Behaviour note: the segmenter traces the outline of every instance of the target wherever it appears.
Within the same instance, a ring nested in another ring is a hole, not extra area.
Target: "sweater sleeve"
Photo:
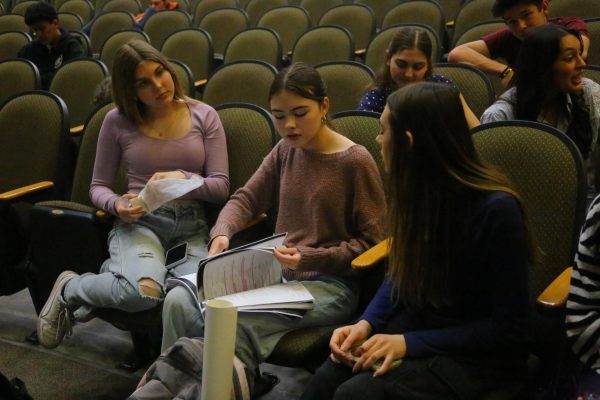
[[[143,30],[145,24],[149,18],[157,12],[154,8],[148,7],[144,12],[144,13],[140,15],[140,14],[136,15],[136,27],[142,30]]]
[[[217,221],[211,230],[210,235],[211,239],[217,236],[226,236],[230,238],[245,227],[247,223],[260,214],[267,211],[271,207],[278,192],[279,182],[279,172],[280,166],[279,159],[281,146],[278,145],[267,155],[259,167],[245,185],[237,190],[223,208],[219,214]]]
[[[115,215],[116,213],[114,205],[119,196],[114,191],[114,186],[121,158],[121,148],[117,140],[117,136],[119,128],[117,122],[121,117],[116,109],[110,111],[105,118],[100,129],[92,178],[90,189],[90,196],[91,200],[94,205]]]
[[[482,211],[477,217],[476,221],[481,221],[475,232],[473,251],[477,254],[475,258],[478,262],[477,268],[485,268],[488,281],[478,283],[485,286],[481,301],[489,304],[490,310],[487,316],[470,322],[442,328],[408,332],[404,334],[407,348],[407,358],[421,358],[438,354],[459,353],[470,353],[489,350],[510,352],[522,348],[529,338],[527,268],[526,234],[519,205],[514,198],[504,195],[487,202]]]
[[[509,29],[505,28],[489,34],[482,37],[482,39],[485,43],[492,59],[496,59],[500,57],[507,59],[511,59],[514,58],[510,56],[514,48],[511,44],[511,40],[513,40],[513,36]]]
[[[373,332],[381,331],[392,316],[395,311],[395,308],[391,298],[393,285],[388,279],[383,281],[378,290],[361,316],[358,320],[365,320],[369,322],[373,329]]]
[[[480,121],[482,124],[500,121],[515,120],[515,105],[503,98],[500,98],[485,110],[481,117]]]
[[[317,247],[297,246],[302,256],[298,267],[298,271],[316,271],[332,273],[348,270],[353,259],[385,238],[383,226],[383,220],[386,208],[384,191],[379,172],[373,159],[365,148],[363,155],[360,160],[349,168],[344,175],[349,182],[353,182],[353,205],[352,214],[353,226],[351,232],[354,236],[342,241],[335,245],[326,247]]]
[[[204,184],[199,188],[183,196],[186,198],[194,198],[214,203],[222,203],[226,201],[229,194],[229,180],[228,157],[225,132],[217,112],[212,107],[208,107],[208,111],[203,117],[205,159],[203,172]],[[188,180],[194,173],[182,170]]]
[[[581,231],[575,262],[571,276],[571,283],[566,308],[566,328],[573,353],[584,363],[600,374],[600,196],[595,198],[589,208],[585,222]]]

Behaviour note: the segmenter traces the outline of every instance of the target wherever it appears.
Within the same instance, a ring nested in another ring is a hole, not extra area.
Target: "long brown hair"
[[[160,64],[171,74],[174,84],[174,97],[177,99],[184,99],[185,97],[183,90],[172,67],[161,53],[149,44],[143,41],[135,40],[127,43],[120,47],[115,56],[112,71],[112,86],[113,100],[120,111],[131,121],[137,125],[141,125],[144,121],[145,114],[146,110],[144,104],[137,98],[137,90],[135,84],[136,71],[139,64],[144,61],[148,60],[156,62]]]
[[[421,51],[427,60],[427,71],[425,75],[425,80],[431,80],[432,76],[432,50],[433,46],[430,38],[426,31],[422,29],[411,27],[403,27],[396,32],[389,44],[385,56],[385,62],[377,73],[374,84],[372,87],[391,91],[397,89],[397,87],[391,76],[390,68],[387,64],[396,53],[406,50],[415,49]]]
[[[483,163],[477,155],[465,117],[458,89],[451,85],[422,82],[408,85],[391,94],[387,100],[391,133],[389,172],[389,227],[392,238],[388,274],[395,286],[396,299],[408,307],[420,308],[426,305],[437,308],[453,303],[453,295],[449,289],[448,281],[457,262],[455,255],[458,242],[457,231],[464,223],[459,216],[469,207],[465,200],[473,198],[479,192],[501,191],[511,194],[520,202],[518,196],[503,175]],[[407,135],[407,130],[413,136],[412,144]]]

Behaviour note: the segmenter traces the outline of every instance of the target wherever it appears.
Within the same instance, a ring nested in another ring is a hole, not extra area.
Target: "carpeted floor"
[[[74,328],[73,336],[55,349],[47,350],[37,345],[28,344],[23,339],[35,329],[36,317],[27,289],[13,295],[0,297],[0,371],[10,378],[17,377],[25,382],[27,388],[35,400],[114,400],[127,398],[133,391],[145,371],[141,370],[131,373],[115,368],[132,349],[131,341],[128,333],[117,329],[103,321],[96,319],[84,324],[77,324]],[[261,370],[276,374],[282,380],[273,390],[262,396],[259,400],[291,400],[299,398],[310,374],[303,370],[276,366],[269,364],[261,364]]]
[[[41,349],[37,346],[20,343],[15,343],[0,339],[0,370],[9,378],[17,377],[24,382],[29,392],[34,399],[82,399],[97,400],[124,399],[135,389],[138,379],[128,374],[123,374],[116,370],[109,370],[96,365],[89,365],[74,358]]]

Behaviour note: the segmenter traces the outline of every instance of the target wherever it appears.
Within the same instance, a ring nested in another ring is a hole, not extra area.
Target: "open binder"
[[[167,279],[167,290],[177,285],[186,287],[198,300],[202,310],[204,301],[216,298],[228,300],[242,312],[267,312],[276,313],[293,317],[301,317],[306,310],[313,308],[314,299],[308,290],[299,282],[283,282],[282,267],[273,254],[273,249],[283,246],[286,233],[271,236],[249,244],[228,250],[199,261],[198,273]]]

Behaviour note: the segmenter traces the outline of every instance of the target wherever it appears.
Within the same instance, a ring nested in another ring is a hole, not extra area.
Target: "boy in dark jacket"
[[[41,78],[42,88],[47,90],[54,75],[57,69],[69,60],[85,56],[83,49],[77,38],[59,27],[58,15],[54,7],[47,3],[40,1],[27,8],[24,16],[25,22],[31,29],[36,39],[22,48],[18,53],[18,57],[27,59],[33,62],[39,70]]]

